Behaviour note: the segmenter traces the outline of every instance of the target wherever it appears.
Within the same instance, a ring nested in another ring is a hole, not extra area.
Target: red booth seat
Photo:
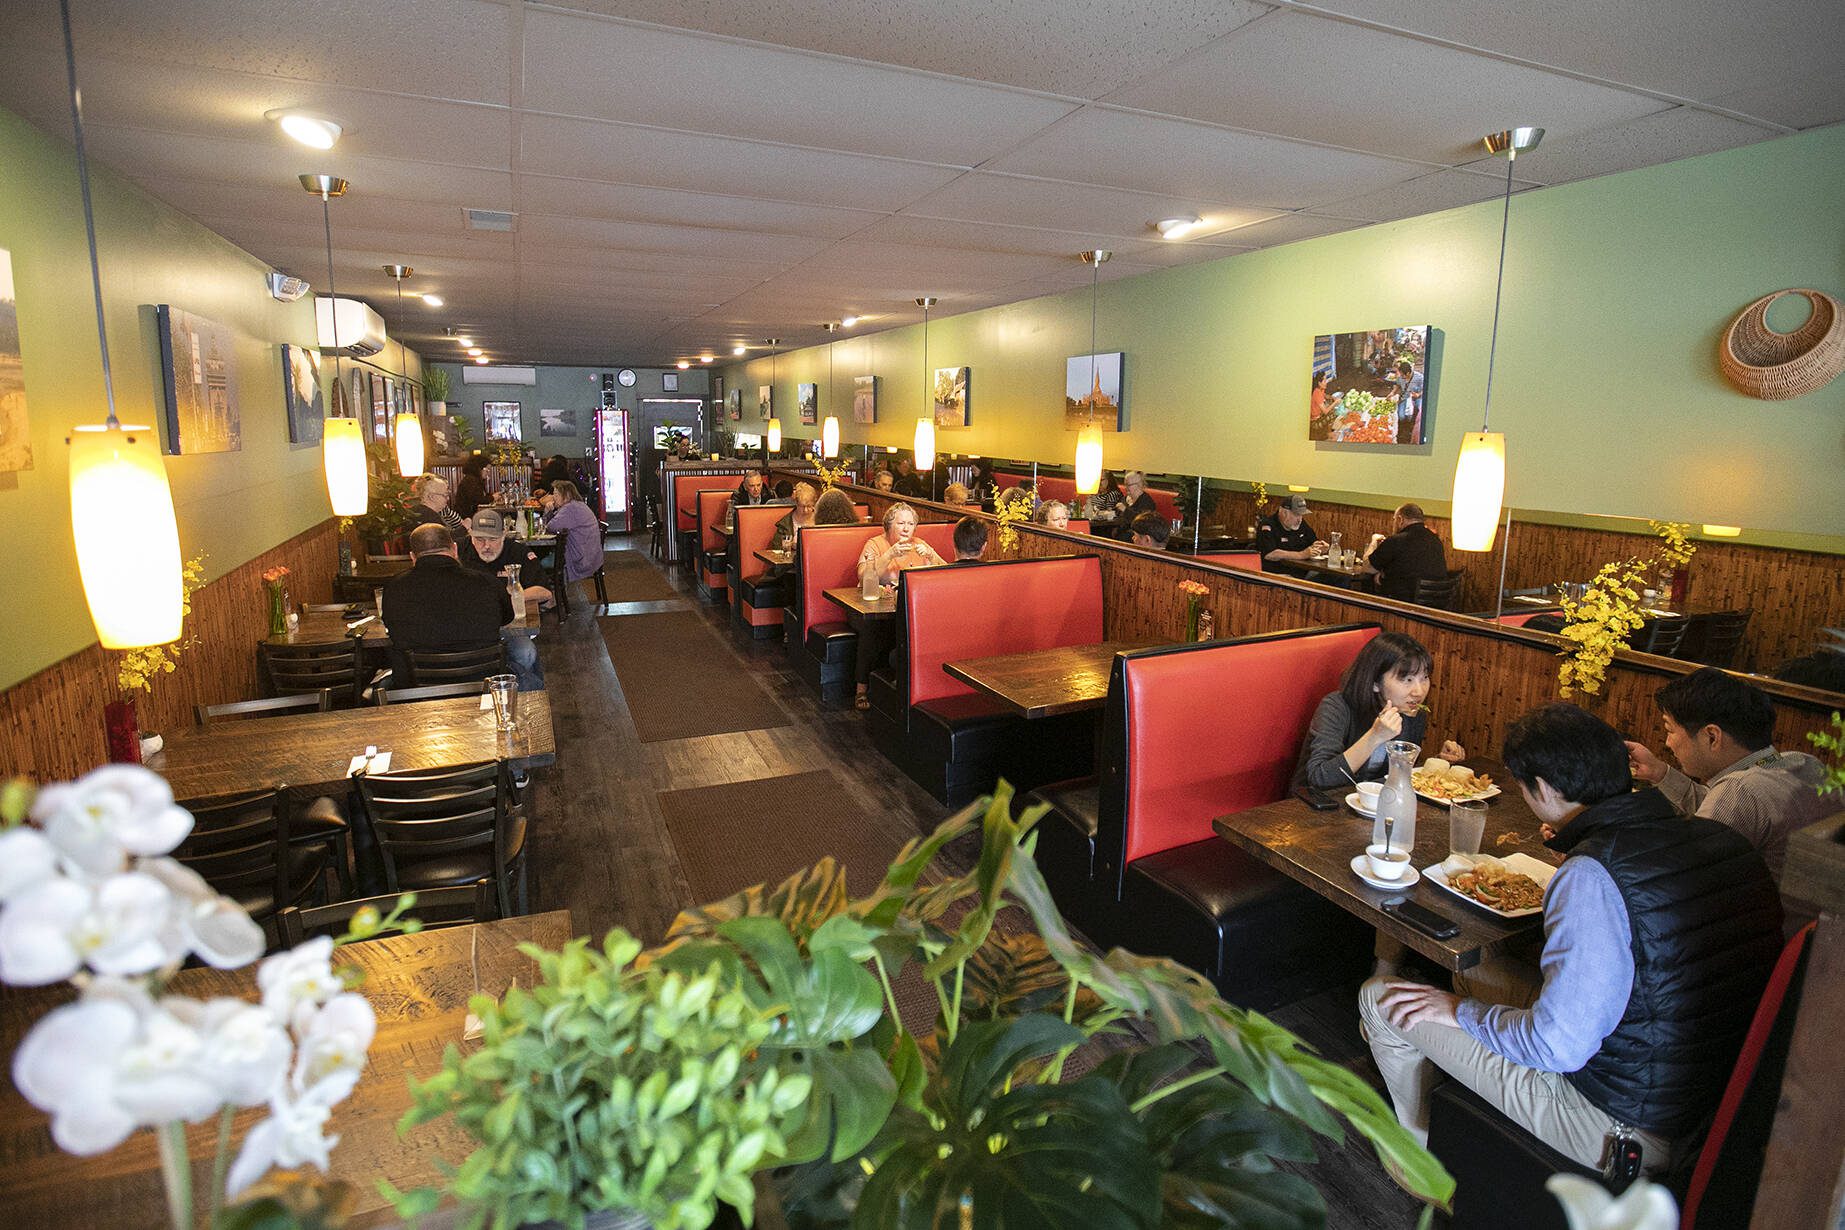
[[[1076,495],[1074,479],[1052,476],[1041,476],[1036,483],[1040,500],[1054,499],[1062,501],[1078,512],[1082,510],[1086,497]],[[1181,516],[1175,492],[1150,487],[1146,489],[1152,498],[1159,513],[1170,522]],[[1004,473],[995,474],[995,485],[1001,489],[1030,484],[1030,476]]]
[[[1214,553],[1199,553],[1191,558],[1201,561],[1206,561],[1230,567],[1253,571],[1261,571],[1261,556],[1255,552],[1218,552]]]
[[[701,594],[710,599],[721,600],[727,585],[727,541],[716,529],[724,522],[734,488],[723,490],[706,489],[697,492],[698,574]]]
[[[728,494],[734,492],[744,479],[741,474],[703,475],[681,474],[672,479],[678,530],[681,534],[695,533],[698,528],[698,494],[703,491],[720,490]]]
[[[872,675],[871,734],[881,751],[944,802],[956,806],[989,789],[1000,774],[1027,785],[1057,777],[1056,766],[1087,764],[1093,751],[1092,715],[1027,722],[1012,715],[944,671],[943,663],[1103,640],[1103,609],[1100,561],[1091,555],[1051,559],[1005,561],[905,572],[899,585],[896,668]]]
[[[793,591],[793,580],[789,575],[769,576],[769,567],[756,558],[755,552],[767,549],[773,541],[775,525],[792,511],[791,506],[768,505],[737,508],[735,531],[731,538],[730,561],[734,583],[732,587],[732,611],[737,623],[752,630],[753,635],[766,636],[780,632],[783,626],[784,608]]]
[[[1227,998],[1247,1006],[1271,1008],[1368,968],[1371,946],[1362,925],[1328,902],[1233,847],[1211,829],[1212,818],[1284,799],[1312,713],[1377,629],[1375,625],[1346,625],[1136,651],[1116,658],[1104,715],[1099,778],[1061,784],[1039,794],[1054,807],[1040,827],[1039,859],[1060,907],[1099,944],[1171,956],[1212,979]]]
[[[1503,626],[1522,627],[1540,614],[1556,614],[1552,612],[1527,612],[1499,616],[1493,621]]]

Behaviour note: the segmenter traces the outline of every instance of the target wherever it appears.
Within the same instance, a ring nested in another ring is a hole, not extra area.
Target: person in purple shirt
[[[1536,970],[1507,959],[1487,962],[1454,978],[1458,993],[1392,978],[1373,978],[1360,991],[1360,1016],[1376,1062],[1403,1125],[1426,1141],[1429,1093],[1439,1068],[1548,1144],[1588,1167],[1602,1164],[1610,1138],[1628,1137],[1640,1143],[1643,1171],[1660,1172],[1693,1143],[1717,1105],[1780,947],[1780,906],[1765,863],[1744,838],[1714,820],[1685,819],[1657,789],[1634,790],[1621,734],[1576,705],[1553,703],[1518,718],[1507,734],[1501,759],[1534,813],[1555,832],[1546,845],[1567,855],[1543,898],[1544,940]]]
[[[548,502],[555,504],[545,519],[546,528],[553,532],[567,530],[565,577],[567,583],[593,575],[604,565],[603,526],[588,507],[574,481],[558,480],[552,484],[552,490]]]

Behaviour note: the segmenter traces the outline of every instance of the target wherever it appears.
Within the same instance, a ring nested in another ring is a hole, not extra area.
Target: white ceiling
[[[1236,0],[564,0],[547,4],[493,0],[72,0],[92,156],[278,268],[325,284],[319,207],[294,181],[298,172],[334,172],[353,182],[334,210],[337,285],[376,304],[395,333],[436,359],[452,355],[441,329],[459,325],[501,362],[664,363],[775,336],[794,346],[822,341],[821,321],[859,314],[869,330],[915,319],[915,295],[936,294],[946,314],[1044,294],[1085,280],[1079,250],[1114,248],[1110,279],[1489,199],[1502,183],[1478,136],[1517,123],[1546,127],[1544,145],[1517,165],[1520,190],[1687,157],[1845,120],[1845,5],[1836,0],[1542,0],[1328,0],[1327,5]],[[0,10],[0,102],[63,137],[69,125],[55,0],[8,0]],[[346,137],[325,155],[292,144],[262,114],[280,106],[315,110],[346,125]],[[395,308],[384,262],[415,266],[406,290],[440,292],[447,306]],[[1207,219],[1202,238],[1166,244],[1150,223],[1179,212]],[[516,211],[512,233],[469,231],[463,206]]]

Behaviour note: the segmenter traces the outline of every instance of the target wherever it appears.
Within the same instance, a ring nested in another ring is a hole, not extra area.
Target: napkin
[[[492,697],[491,693],[483,693],[481,697],[479,709],[484,712],[492,709],[493,705]]]
[[[380,773],[389,771],[391,756],[391,751],[382,751],[372,758],[369,763],[363,754],[352,757],[348,772],[349,776],[357,775],[363,772],[373,772]]]

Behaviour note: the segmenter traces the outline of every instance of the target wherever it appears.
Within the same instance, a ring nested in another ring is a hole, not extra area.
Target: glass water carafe
[[[1388,759],[1386,778],[1378,799],[1371,843],[1382,847],[1385,840],[1385,821],[1387,816],[1392,822],[1390,844],[1393,849],[1413,850],[1416,838],[1415,831],[1418,804],[1411,776],[1420,749],[1418,744],[1402,740],[1388,742],[1385,749]]]

